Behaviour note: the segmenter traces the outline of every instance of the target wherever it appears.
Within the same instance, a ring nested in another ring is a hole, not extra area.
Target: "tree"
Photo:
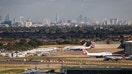
[[[3,49],[3,45],[4,44],[0,43],[0,50]]]
[[[44,44],[40,41],[36,39],[32,39],[27,43],[30,45],[35,48],[41,45],[42,45]]]

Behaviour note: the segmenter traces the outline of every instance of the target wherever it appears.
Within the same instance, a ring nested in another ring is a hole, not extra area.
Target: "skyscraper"
[[[7,14],[7,16],[5,18],[4,24],[9,24],[7,25],[11,26],[11,22],[9,16],[9,14]]]
[[[5,21],[10,21],[9,14],[7,14],[6,18],[5,16]]]

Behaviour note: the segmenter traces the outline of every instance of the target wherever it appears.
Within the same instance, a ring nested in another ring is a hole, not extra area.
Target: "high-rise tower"
[[[10,27],[12,22],[10,20],[9,15],[8,13],[7,16],[5,18],[4,24],[8,24]]]
[[[58,16],[56,12],[56,24],[58,21]]]
[[[5,16],[5,21],[10,21],[9,14],[7,14],[6,18]]]

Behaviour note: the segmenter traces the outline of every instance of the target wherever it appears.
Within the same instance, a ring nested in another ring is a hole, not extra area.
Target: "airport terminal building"
[[[125,46],[124,50],[126,54],[127,55],[132,55],[132,41],[126,41],[124,42]]]

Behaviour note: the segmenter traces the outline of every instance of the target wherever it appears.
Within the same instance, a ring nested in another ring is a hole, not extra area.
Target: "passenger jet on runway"
[[[111,55],[113,54],[110,52],[106,52],[94,53],[90,53],[85,49],[87,48],[83,48],[82,50],[84,55],[88,55],[90,57],[96,57],[97,58],[106,56]]]
[[[77,50],[82,50],[85,46],[86,49],[90,49],[95,47],[95,42],[91,42],[91,45],[87,47],[86,44],[88,43],[86,42],[81,46],[68,46],[64,47],[63,51],[64,50],[72,50],[76,51]]]

